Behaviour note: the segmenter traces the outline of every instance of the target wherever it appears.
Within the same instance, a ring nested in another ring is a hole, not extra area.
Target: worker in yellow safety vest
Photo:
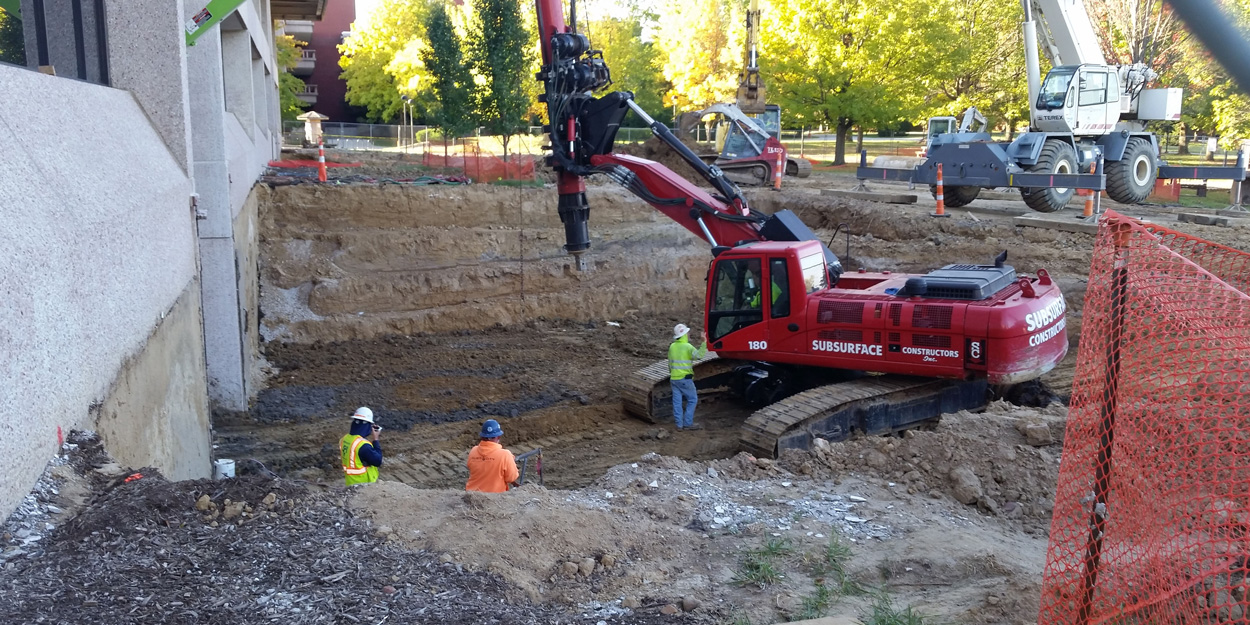
[[[782,292],[781,288],[774,280],[770,280],[772,296],[772,303],[776,304],[780,297]],[[760,300],[760,292],[756,291],[747,304],[751,308],[759,308],[761,303]]]
[[[372,483],[378,481],[378,473],[383,461],[383,456],[379,441],[381,426],[375,424],[372,410],[367,407],[361,407],[353,414],[350,432],[340,440],[340,450],[346,485]]]
[[[697,348],[690,343],[687,336],[691,329],[684,324],[677,324],[673,331],[673,341],[668,350],[668,358],[672,391],[673,412],[677,431],[703,428],[693,423],[693,417],[698,398],[693,376],[693,363],[707,353],[706,334],[701,333],[701,343]],[[685,404],[683,411],[683,399]]]

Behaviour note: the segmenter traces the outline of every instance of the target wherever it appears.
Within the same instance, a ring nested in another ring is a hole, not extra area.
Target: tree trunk
[[[835,158],[832,165],[836,166],[845,165],[845,151],[847,138],[852,125],[852,120],[845,118],[840,118],[837,124],[836,129]]]
[[[864,148],[863,146],[864,140],[864,129],[862,125],[858,125],[857,128],[857,142],[856,153],[857,155],[862,153]]]
[[[1182,122],[1177,124],[1178,135],[1177,150],[1177,155],[1189,155],[1190,153],[1189,149],[1188,124]]]
[[[1009,119],[1007,123],[1007,142],[1009,143],[1013,141],[1015,136],[1016,128],[1016,119]]]

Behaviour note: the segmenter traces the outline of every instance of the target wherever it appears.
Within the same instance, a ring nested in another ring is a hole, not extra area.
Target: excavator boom
[[[743,69],[740,75],[736,98],[736,102],[739,109],[746,114],[761,114],[765,113],[766,97],[766,90],[759,73],[758,56],[758,36],[760,13],[757,0],[751,0],[746,17],[746,36],[744,44],[744,54]]]

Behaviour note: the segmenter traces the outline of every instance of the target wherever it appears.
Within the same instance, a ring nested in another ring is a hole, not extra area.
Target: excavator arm
[[[715,165],[706,164],[665,125],[653,119],[634,100],[631,92],[616,91],[597,97],[593,94],[611,85],[610,72],[599,51],[593,50],[587,37],[575,31],[576,0],[570,0],[570,23],[566,23],[561,0],[535,0],[543,65],[536,78],[545,85],[540,101],[546,105],[549,123],[543,128],[550,141],[548,163],[557,173],[558,211],[566,232],[566,251],[576,258],[579,269],[585,269],[583,255],[589,248],[589,206],[586,199],[584,177],[604,174],[713,246],[714,252],[747,241],[786,241],[817,240],[814,234],[788,210],[767,216],[752,209],[738,187]],[[715,193],[707,192],[654,161],[612,153],[616,134],[624,117],[632,111],[647,124],[655,135],[673,149],[713,187]],[[833,281],[842,273],[839,260],[825,247],[826,261]]]

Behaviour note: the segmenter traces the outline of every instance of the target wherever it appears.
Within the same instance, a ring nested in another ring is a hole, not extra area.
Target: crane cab
[[[1110,134],[1120,119],[1121,109],[1121,93],[1119,73],[1116,67],[1085,64],[1053,67],[1042,83],[1032,109],[1034,130],[1043,132],[1070,133],[1077,136],[1099,136]]]

